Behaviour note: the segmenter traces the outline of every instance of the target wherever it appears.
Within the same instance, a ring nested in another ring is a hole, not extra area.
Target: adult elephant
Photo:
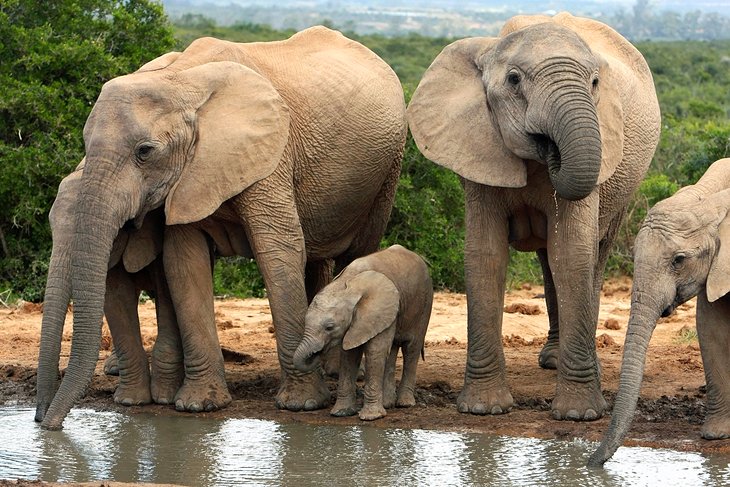
[[[458,411],[476,414],[502,414],[514,404],[506,379],[501,327],[509,244],[520,251],[536,251],[542,266],[550,325],[548,340],[540,355],[540,366],[558,369],[556,394],[551,407],[555,419],[592,420],[601,417],[606,404],[601,394],[599,370],[594,341],[603,268],[631,195],[646,172],[659,138],[660,116],[651,74],[642,55],[614,30],[598,22],[561,13],[555,16],[518,16],[508,21],[497,38],[467,38],[448,45],[430,66],[413,95],[407,115],[416,144],[428,158],[457,172],[464,180],[466,208],[465,274],[468,303],[468,352],[464,387],[457,401]]]
[[[631,311],[626,336],[619,388],[616,397],[610,425],[599,447],[589,460],[590,466],[601,466],[615,453],[630,427],[638,399],[649,342],[658,319],[669,315],[683,303],[697,296],[696,324],[707,387],[707,413],[701,432],[702,437],[708,440],[730,438],[730,356],[727,351],[730,340],[730,226],[730,158],[714,162],[696,184],[684,188],[650,209],[637,235],[635,242]]]
[[[91,378],[98,353],[107,265],[115,235],[126,224],[139,224],[148,212],[164,204],[167,224],[163,245],[164,266],[182,338],[185,362],[185,381],[176,396],[177,408],[214,410],[229,399],[214,321],[208,238],[199,224],[209,217],[242,225],[248,246],[262,273],[270,301],[282,374],[276,406],[292,410],[321,408],[331,399],[320,373],[299,373],[292,365],[292,355],[301,338],[308,298],[331,279],[332,261],[342,267],[355,258],[376,250],[389,216],[398,179],[406,132],[402,87],[393,71],[369,49],[325,27],[314,27],[301,32],[284,41],[240,44],[208,38],[196,40],[183,53],[166,55],[150,68],[106,82],[84,128],[86,159],[71,255],[74,325],[71,356],[66,374],[43,420],[43,428],[61,428],[62,421]]]

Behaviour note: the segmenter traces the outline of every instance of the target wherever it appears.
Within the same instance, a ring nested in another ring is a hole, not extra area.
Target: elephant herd
[[[104,85],[84,127],[85,159],[62,183],[50,215],[54,243],[45,297],[38,371],[36,421],[57,430],[92,378],[105,314],[115,342],[120,381],[113,399],[120,404],[171,403],[180,411],[218,410],[231,402],[213,316],[212,264],[216,256],[244,255],[255,259],[265,282],[275,329],[281,379],[275,406],[294,411],[324,408],[331,403],[318,357],[329,349],[340,349],[339,385],[333,415],[357,414],[355,378],[364,352],[366,377],[362,419],[382,417],[385,407],[414,405],[415,370],[431,311],[432,287],[425,262],[399,245],[376,253],[394,201],[408,127],[424,156],[460,175],[465,191],[466,221],[465,262],[468,344],[464,386],[456,402],[460,413],[503,414],[514,405],[506,376],[501,330],[509,247],[536,252],[542,267],[549,320],[548,339],[539,356],[539,365],[558,370],[551,415],[557,420],[596,420],[606,412],[594,339],[604,266],[631,196],[647,171],[660,137],[660,113],[650,70],[640,53],[614,30],[599,22],[562,13],[554,16],[519,16],[508,20],[498,37],[461,39],[444,48],[426,71],[406,109],[401,83],[390,67],[366,47],[326,27],[308,28],[281,42],[234,43],[210,38],[197,39],[185,51],[168,53]],[[698,330],[708,386],[708,416],[701,434],[708,439],[730,437],[730,328],[724,326],[730,309],[730,252],[720,244],[730,237],[730,226],[724,222],[730,197],[730,159],[718,161],[697,184],[651,209],[636,239],[636,271],[621,381],[608,433],[589,463],[600,466],[616,451],[629,427],[638,396],[647,344],[657,318],[698,295]],[[140,339],[137,306],[140,289],[155,296],[159,330],[150,365]],[[74,302],[72,350],[64,378],[59,380],[60,346],[67,304]],[[397,390],[393,374],[398,347],[403,349],[404,372]]]

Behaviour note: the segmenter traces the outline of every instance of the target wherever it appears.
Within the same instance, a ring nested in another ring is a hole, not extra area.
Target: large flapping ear
[[[594,52],[600,63],[598,78],[599,82],[598,86],[599,94],[597,109],[598,120],[602,144],[601,165],[597,183],[601,184],[612,176],[623,159],[624,127],[625,122],[622,104],[622,97],[619,91],[623,87],[635,86],[628,76],[634,76],[626,71],[626,66],[609,56],[603,56]]]
[[[270,175],[277,167],[289,138],[289,112],[283,100],[270,82],[249,68],[233,62],[213,62],[185,70],[177,74],[178,80],[185,88],[203,96],[203,101],[195,113],[196,138],[194,153],[186,165],[180,178],[168,196],[165,205],[168,225],[194,222],[209,216],[226,200],[241,192],[252,184]]]
[[[60,241],[60,239],[68,239],[70,245],[71,232],[73,231],[75,207],[81,186],[82,170],[77,169],[65,177],[64,177],[59,186],[57,194],[49,213],[49,219],[53,241]],[[85,163],[83,159],[79,166]]]
[[[132,273],[138,272],[152,263],[157,256],[162,252],[164,228],[164,213],[159,209],[149,213],[145,216],[141,228],[130,231],[126,246],[123,255],[123,264],[126,271]]]
[[[342,344],[344,351],[359,347],[394,324],[399,310],[400,295],[393,282],[381,273],[374,271],[365,271],[358,274],[346,283],[347,292],[361,296],[355,308],[350,326],[343,338]]]
[[[719,209],[722,219],[718,228],[719,246],[711,264],[706,283],[706,290],[708,301],[713,302],[722,297],[730,291],[730,214],[727,210],[730,203],[730,189],[727,189],[713,195],[711,198]]]
[[[507,149],[489,111],[479,63],[481,58],[487,55],[497,42],[497,38],[466,38],[450,44],[439,54],[425,73],[412,97],[407,110],[408,123],[415,142],[424,156],[436,163],[452,170],[464,178],[477,183],[501,187],[524,187],[527,181],[525,163]]]

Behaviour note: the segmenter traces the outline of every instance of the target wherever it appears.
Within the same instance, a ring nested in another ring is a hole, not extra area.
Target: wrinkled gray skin
[[[465,276],[468,307],[468,349],[464,388],[456,401],[459,412],[477,414],[504,414],[514,405],[507,381],[501,335],[506,274],[510,245],[519,251],[536,251],[542,266],[550,325],[548,340],[539,357],[541,367],[558,369],[556,391],[551,407],[554,419],[594,420],[602,416],[606,404],[601,392],[599,366],[594,343],[603,269],[630,198],[648,168],[659,138],[660,116],[651,74],[641,54],[615,31],[598,22],[561,13],[554,17],[521,15],[508,21],[498,38],[468,38],[447,46],[427,70],[410,102],[407,115],[414,140],[428,158],[457,172],[464,180],[466,208]]]
[[[354,259],[376,250],[389,216],[398,179],[406,132],[402,86],[391,69],[367,48],[326,27],[310,28],[285,41],[241,44],[207,38],[196,40],[183,53],[170,53],[149,63],[137,72],[106,82],[84,128],[86,157],[71,249],[71,297],[74,302],[74,332],[69,366],[57,392],[53,394],[56,377],[52,359],[39,360],[39,393],[52,399],[41,426],[57,430],[75,401],[82,395],[92,376],[99,350],[107,269],[114,239],[125,224],[140,225],[147,213],[164,205],[166,221],[163,249],[164,268],[182,339],[186,379],[174,398],[178,410],[212,410],[230,402],[214,319],[209,237],[203,222],[210,218],[239,227],[245,241],[229,243],[256,259],[267,289],[275,327],[282,378],[276,398],[277,407],[293,410],[316,409],[328,403],[329,393],[320,373],[302,374],[293,367],[292,356],[302,336],[308,299],[330,281],[333,262],[341,269]],[[70,296],[54,283],[45,299],[61,308]],[[58,283],[63,277],[49,274],[49,282]]]
[[[599,447],[589,460],[590,466],[601,466],[613,455],[630,428],[639,395],[648,345],[658,318],[669,315],[681,304],[697,295],[696,323],[707,387],[706,416],[701,433],[704,439],[721,439],[730,437],[730,298],[730,225],[730,159],[722,159],[715,162],[695,185],[686,187],[656,205],[649,211],[635,240],[634,270],[631,311],[626,335],[619,388],[615,401],[610,425]]]
[[[349,416],[357,413],[356,394],[356,381],[361,357],[365,354],[365,373],[364,402],[358,416],[363,420],[375,420],[386,415],[385,409],[395,406],[406,407],[416,405],[414,396],[417,362],[422,353],[432,305],[433,289],[427,266],[421,257],[398,244],[389,248],[353,261],[336,279],[316,295],[307,312],[304,336],[294,355],[294,364],[300,371],[310,371],[316,368],[322,353],[333,348],[341,349],[337,400],[330,413],[335,416]],[[403,372],[396,392],[395,365],[399,348],[403,355]]]

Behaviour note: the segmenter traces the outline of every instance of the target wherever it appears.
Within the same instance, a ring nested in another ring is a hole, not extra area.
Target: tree
[[[144,63],[172,49],[175,43],[171,27],[160,4],[151,0],[68,0],[48,2],[29,0],[4,0],[0,6],[0,85],[3,89],[0,105],[0,253],[0,291],[13,288],[26,300],[41,300],[51,245],[47,216],[61,178],[73,170],[83,156],[82,129],[91,108],[104,82],[116,76],[134,71]]]

